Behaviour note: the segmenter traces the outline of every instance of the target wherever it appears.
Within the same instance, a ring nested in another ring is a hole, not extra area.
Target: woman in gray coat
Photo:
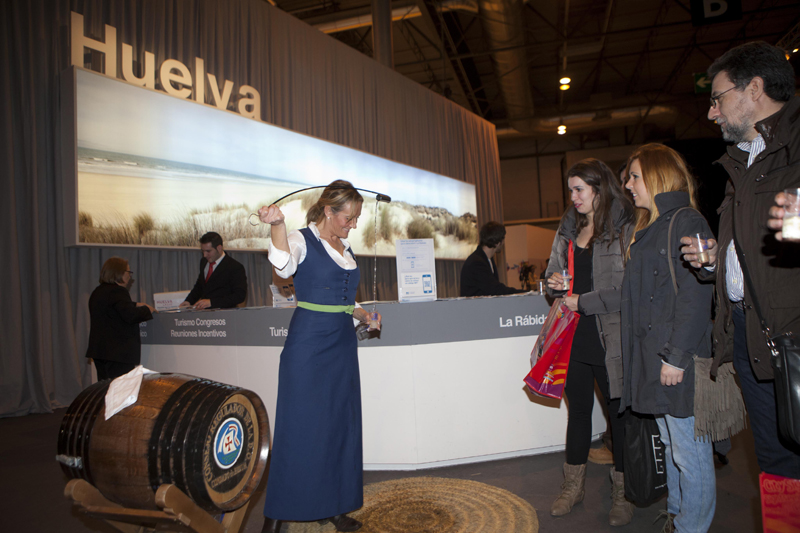
[[[562,270],[567,269],[569,246],[573,247],[574,262],[573,294],[565,297],[566,306],[581,315],[573,341],[565,388],[569,406],[566,449],[565,478],[560,494],[551,507],[551,514],[556,517],[569,513],[573,505],[583,500],[586,468],[591,440],[595,380],[607,403],[611,421],[612,441],[621,444],[613,446],[615,468],[611,469],[613,505],[609,517],[610,525],[625,525],[632,520],[633,505],[624,498],[622,450],[624,420],[617,416],[623,381],[620,341],[620,293],[624,272],[624,250],[631,235],[633,207],[625,196],[618,179],[605,163],[596,159],[586,159],[575,164],[566,174],[573,204],[563,216],[553,245],[546,275],[549,293],[553,296],[564,296]]]

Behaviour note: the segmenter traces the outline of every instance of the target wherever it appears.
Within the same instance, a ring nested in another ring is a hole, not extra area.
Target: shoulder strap
[[[682,211],[687,210],[697,211],[693,208],[688,206],[679,209],[674,213],[670,222],[668,232],[668,241],[667,246],[668,262],[673,286],[675,294],[678,295],[678,287],[674,267],[672,260],[671,248],[673,227],[678,214]]]
[[[570,276],[567,297],[572,295],[574,280],[574,251],[573,242],[574,241],[570,240],[568,246],[568,271]]]

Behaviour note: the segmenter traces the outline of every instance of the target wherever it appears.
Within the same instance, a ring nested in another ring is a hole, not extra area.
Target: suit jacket
[[[460,293],[461,296],[479,296],[502,295],[521,293],[524,291],[506,286],[499,281],[499,277],[496,265],[492,258],[491,262],[479,244],[475,252],[470,255],[465,262],[462,268],[461,274]]]
[[[193,289],[185,300],[193,305],[200,299],[210,299],[212,308],[232,308],[245,301],[247,293],[247,279],[245,270],[242,264],[232,258],[227,252],[224,259],[216,265],[207,283],[205,279],[205,268],[208,262],[203,256],[200,262],[200,273]]]
[[[112,361],[131,364],[140,364],[140,343],[139,323],[153,318],[149,308],[142,306],[137,307],[131,299],[127,289],[114,283],[102,283],[93,292],[89,300],[90,322],[90,334],[86,357],[94,359]]]

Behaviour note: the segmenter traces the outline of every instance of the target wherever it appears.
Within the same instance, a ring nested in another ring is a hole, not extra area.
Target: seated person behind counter
[[[208,232],[199,239],[203,256],[200,262],[200,273],[194,287],[184,302],[180,303],[181,308],[191,307],[195,309],[218,308],[232,308],[245,301],[247,292],[247,277],[243,265],[225,253],[223,249],[223,240],[217,232]]]
[[[467,259],[462,267],[460,289],[460,296],[485,296],[504,295],[522,293],[526,291],[506,286],[500,282],[495,262],[493,257],[502,245],[505,237],[506,231],[503,225],[497,222],[491,221],[480,227],[480,242],[476,250]]]

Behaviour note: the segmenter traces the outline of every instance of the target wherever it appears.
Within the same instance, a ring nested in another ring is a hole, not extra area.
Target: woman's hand
[[[574,312],[578,312],[578,303],[579,295],[572,294],[574,295],[564,297],[564,303],[570,310]]]
[[[660,377],[661,384],[665,386],[673,386],[682,382],[684,374],[684,370],[678,369],[662,362]]]
[[[279,208],[273,204],[269,206],[262,206],[258,211],[258,215],[261,222],[272,225],[279,225],[284,224],[285,216]]]
[[[547,280],[547,284],[549,288],[555,290],[559,291],[563,290],[564,280],[560,272],[554,272]]]
[[[137,302],[136,305],[136,307],[143,307],[141,306],[147,307],[150,311],[152,313],[156,312],[155,308],[152,306],[146,303],[141,302]]]
[[[368,330],[381,330],[381,325],[382,318],[381,313],[375,312],[373,317],[373,313],[369,312],[362,308],[358,308],[354,310],[354,315],[360,322],[365,323],[369,323],[369,326]]]
[[[680,239],[681,244],[683,245],[680,249],[684,261],[689,262],[690,265],[696,269],[703,268],[704,264],[697,261],[697,256],[698,250],[694,245],[691,237],[685,236]],[[707,250],[709,257],[709,261],[706,265],[710,266],[715,265],[719,251],[716,240],[712,238],[706,240],[707,244]]]

